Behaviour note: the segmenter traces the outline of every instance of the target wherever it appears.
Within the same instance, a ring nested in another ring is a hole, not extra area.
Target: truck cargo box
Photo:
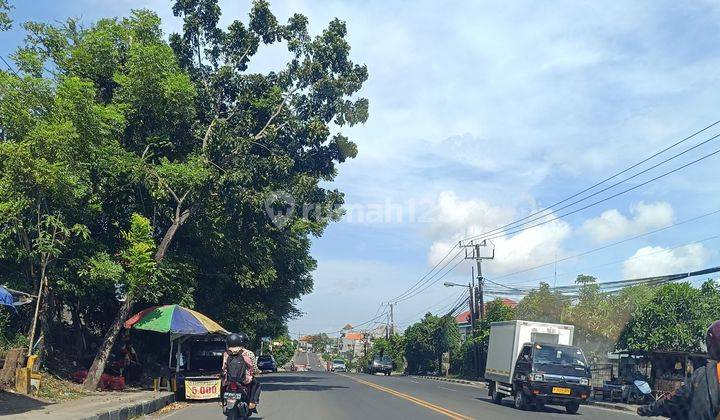
[[[531,342],[552,344],[573,345],[574,326],[568,325],[518,320],[508,321],[491,323],[490,338],[488,350],[485,374],[486,379],[508,384],[512,383],[515,364],[523,344]]]

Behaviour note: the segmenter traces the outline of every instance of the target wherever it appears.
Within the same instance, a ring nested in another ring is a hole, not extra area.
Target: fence
[[[591,366],[591,385],[594,389],[603,388],[605,381],[611,381],[614,377],[614,364],[596,364]]]

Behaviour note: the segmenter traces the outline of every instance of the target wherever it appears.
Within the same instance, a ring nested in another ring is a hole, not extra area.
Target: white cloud
[[[496,228],[513,220],[516,214],[516,210],[493,206],[479,199],[462,200],[453,192],[443,192],[438,198],[433,222],[430,231],[434,241],[428,254],[429,263],[434,265],[443,258],[457,241],[466,237],[483,233]],[[571,228],[565,221],[557,220],[509,236],[503,231],[498,232],[499,237],[492,240],[495,246],[495,259],[484,266],[489,274],[501,274],[534,266],[541,262],[551,261],[557,256],[563,256],[562,242],[570,236]],[[537,222],[551,219],[555,216],[550,214]]]
[[[702,269],[714,252],[706,248],[701,244],[692,244],[686,246],[674,249],[669,249],[658,246],[648,246],[638,249],[635,254],[625,261],[623,267],[623,275],[625,279],[641,278],[678,273]]]
[[[627,217],[615,209],[608,210],[602,213],[599,217],[588,220],[584,222],[582,229],[595,242],[600,243],[615,239],[637,235],[652,230],[668,226],[673,223],[674,212],[672,206],[666,202],[648,203],[640,202],[630,207],[630,217]]]

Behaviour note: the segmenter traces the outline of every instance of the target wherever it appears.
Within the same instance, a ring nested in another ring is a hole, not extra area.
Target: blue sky
[[[353,60],[368,64],[370,78],[361,93],[371,101],[369,122],[343,131],[359,144],[359,157],[342,166],[334,185],[345,192],[352,212],[313,243],[313,255],[319,261],[314,292],[299,303],[307,315],[290,323],[295,334],[334,329],[371,318],[381,301],[401,293],[433,265],[450,245],[464,236],[493,228],[563,198],[719,119],[720,79],[720,3],[712,1],[682,2],[631,2],[539,1],[489,2],[286,1],[271,4],[282,22],[293,12],[306,13],[316,34],[335,16],[347,21]],[[652,230],[720,208],[717,157],[560,221],[495,241],[497,258],[484,266],[490,279]],[[679,247],[720,233],[719,215],[558,264],[558,284],[570,283],[577,273],[595,274],[604,281],[719,266],[718,238]],[[101,0],[47,1],[15,1],[15,21],[34,20],[50,21],[78,15],[88,23],[100,17],[128,14],[131,9],[145,7],[160,13],[167,33],[180,29],[180,22],[171,15],[170,2],[155,0]],[[422,295],[397,305],[396,320],[408,321],[457,292],[437,284]],[[249,5],[247,1],[221,1],[224,22],[246,18]],[[503,282],[531,284],[554,274],[552,267],[501,278]],[[6,57],[24,36],[17,25],[15,31],[0,34],[0,52]],[[274,68],[284,58],[279,48],[259,56],[256,69]],[[374,210],[400,207],[403,219],[372,217]],[[468,281],[469,265],[463,264],[445,279]],[[683,162],[718,148],[720,140],[688,155]]]

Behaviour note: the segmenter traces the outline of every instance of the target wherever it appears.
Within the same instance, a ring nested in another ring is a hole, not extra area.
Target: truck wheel
[[[521,410],[527,410],[528,405],[527,398],[524,393],[520,388],[516,393],[515,395],[514,404],[515,408]]]
[[[493,403],[498,404],[502,404],[503,395],[499,393],[497,389],[497,385],[494,384],[492,388],[491,395]]]
[[[574,414],[578,412],[580,405],[578,402],[570,402],[565,405],[565,406],[567,413],[572,414]]]

